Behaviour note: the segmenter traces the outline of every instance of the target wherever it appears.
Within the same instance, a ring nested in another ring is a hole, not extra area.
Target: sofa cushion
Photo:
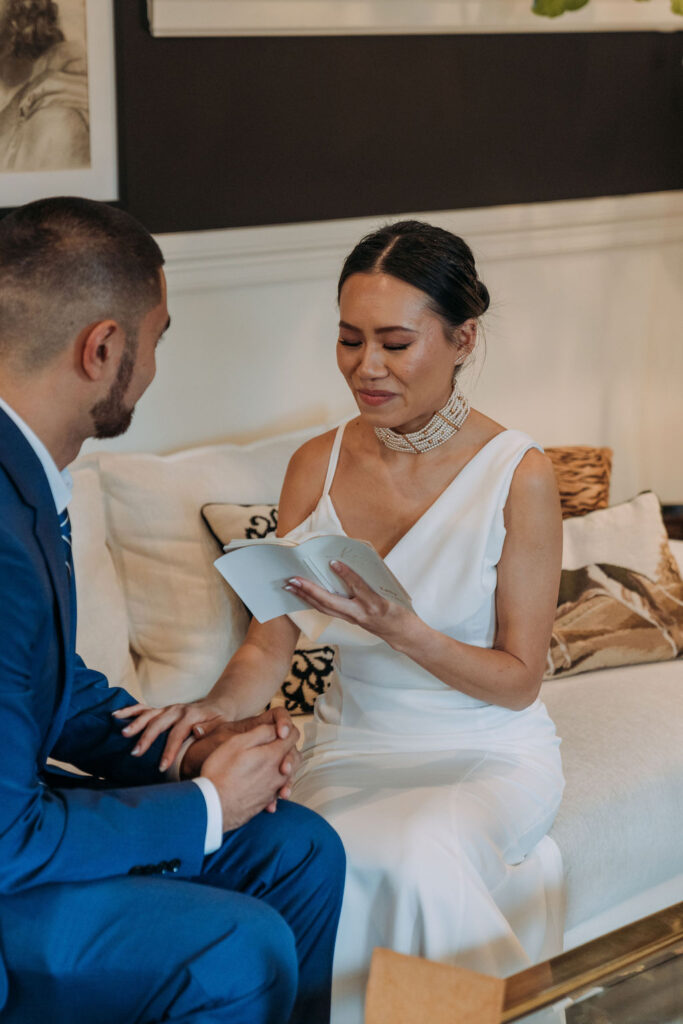
[[[79,600],[78,605],[77,649],[87,665],[104,673],[112,685],[121,685],[135,696],[140,697],[134,663],[130,652],[127,609],[123,593],[110,551],[106,542],[105,517],[97,460],[85,460],[72,470],[74,485],[73,496],[69,509],[72,526],[74,569]]]
[[[558,603],[548,658],[546,677],[571,674],[610,666],[667,660],[678,657],[683,650],[683,581],[669,546],[658,499],[651,493],[644,493],[631,501],[564,522],[563,567]]]
[[[138,686],[143,699],[152,705],[191,700],[206,694],[245,635],[248,619],[247,612],[214,569],[215,545],[201,519],[200,507],[210,501],[244,503],[272,501],[277,498],[288,460],[295,449],[320,428],[248,445],[217,444],[167,456],[106,453],[98,456],[110,548],[124,594],[128,617],[131,648],[137,657]]]
[[[683,870],[683,661],[614,668],[544,683],[541,695],[563,741],[561,748],[567,785],[551,835],[561,849],[567,883],[567,928],[571,927],[649,887],[672,878]]]

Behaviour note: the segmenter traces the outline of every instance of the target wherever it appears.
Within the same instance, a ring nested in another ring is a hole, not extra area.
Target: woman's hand
[[[169,731],[166,744],[159,765],[159,770],[163,772],[174,762],[184,741],[192,735],[199,737],[203,736],[209,728],[221,724],[231,724],[232,720],[220,705],[205,698],[200,700],[185,704],[175,704],[162,708],[155,708],[142,704],[135,704],[113,712],[113,717],[119,720],[133,719],[122,731],[122,735],[128,738],[140,735],[140,739],[131,752],[133,756],[142,756],[163,732]]]
[[[414,612],[395,602],[388,600],[370,588],[360,576],[342,562],[332,561],[330,566],[343,582],[349,592],[349,597],[333,594],[309,580],[299,577],[290,578],[285,589],[298,595],[313,608],[329,616],[337,617],[363,628],[394,646],[403,638],[410,623],[418,618]]]

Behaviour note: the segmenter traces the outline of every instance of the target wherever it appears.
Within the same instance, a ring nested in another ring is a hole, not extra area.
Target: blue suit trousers
[[[9,977],[9,1000],[0,1015],[3,1024],[48,1021],[52,1024],[149,1024],[167,1020],[180,1024],[325,1024],[329,1019],[329,999],[333,950],[344,879],[344,852],[336,833],[320,818],[298,805],[280,801],[275,814],[263,813],[225,837],[221,849],[205,858],[201,874],[191,880],[165,876],[123,876],[80,883],[48,884],[0,898],[0,939]]]

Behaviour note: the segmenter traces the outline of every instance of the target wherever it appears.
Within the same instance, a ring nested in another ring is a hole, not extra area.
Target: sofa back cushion
[[[142,696],[138,688],[136,672],[129,644],[128,615],[122,587],[107,543],[104,506],[97,459],[87,458],[72,469],[74,492],[69,508],[72,527],[74,565],[78,598],[77,649],[89,666],[103,672],[112,684],[122,685],[138,698]]]
[[[110,551],[121,586],[127,614],[130,645],[137,663],[137,691],[146,702],[155,705],[195,699],[208,691],[243,638],[248,624],[248,612],[212,566],[216,556],[215,544],[201,518],[200,507],[210,501],[249,503],[277,500],[290,455],[320,427],[248,445],[217,444],[167,456],[106,453],[98,457]]]

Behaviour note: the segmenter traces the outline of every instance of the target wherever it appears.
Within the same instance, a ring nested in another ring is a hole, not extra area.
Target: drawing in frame
[[[0,209],[16,206],[42,197],[67,194],[108,201],[118,200],[118,184],[113,0],[0,0]]]
[[[662,30],[679,31],[681,19],[671,11],[671,0],[652,0],[648,3],[636,3],[631,0],[597,0],[560,17],[540,17],[532,12],[533,0],[371,0],[206,0],[147,0],[147,12],[150,30],[154,36],[247,36],[407,34],[426,33],[475,33]]]

